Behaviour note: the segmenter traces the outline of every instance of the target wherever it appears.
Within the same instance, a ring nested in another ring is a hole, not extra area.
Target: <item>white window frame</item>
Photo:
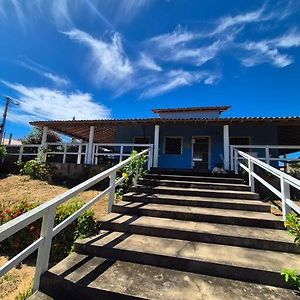
[[[183,136],[164,136],[164,146],[163,144],[164,152],[163,150],[164,155],[166,155],[179,156],[183,154]],[[166,153],[166,139],[169,138],[173,138],[180,139],[181,141],[181,145],[180,154],[170,154]]]

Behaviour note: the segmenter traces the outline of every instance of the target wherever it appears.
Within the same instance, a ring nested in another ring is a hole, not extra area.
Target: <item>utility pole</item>
[[[8,112],[9,106],[11,104],[18,105],[20,104],[16,101],[7,96],[3,114],[2,124],[0,126],[0,144],[4,143],[3,142],[3,135],[5,127],[6,120]]]

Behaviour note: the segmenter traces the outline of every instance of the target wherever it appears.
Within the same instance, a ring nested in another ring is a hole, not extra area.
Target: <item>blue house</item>
[[[222,113],[228,110],[231,106],[215,106],[213,107],[201,107],[158,109],[153,109],[153,113],[157,115],[153,118],[133,119],[79,120],[55,121],[37,121],[30,124],[44,129],[43,143],[47,143],[47,133],[48,129],[64,134],[80,141],[80,156],[77,163],[97,164],[101,161],[101,157],[116,155],[121,158],[129,154],[129,147],[142,147],[141,145],[153,145],[153,166],[162,168],[210,170],[218,164],[223,164],[225,169],[232,168],[231,162],[235,146],[240,146],[241,149],[269,162],[273,160],[278,166],[278,160],[284,160],[284,155],[294,151],[296,145],[300,145],[300,117],[222,117]],[[68,162],[66,149],[63,162]]]

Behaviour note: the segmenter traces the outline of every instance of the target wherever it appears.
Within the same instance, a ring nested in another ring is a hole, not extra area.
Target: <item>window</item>
[[[182,153],[182,137],[165,137],[165,154],[176,155],[181,155]]]

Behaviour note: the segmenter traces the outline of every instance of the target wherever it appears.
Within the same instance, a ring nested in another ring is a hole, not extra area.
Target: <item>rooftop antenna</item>
[[[6,101],[3,114],[2,124],[0,126],[0,144],[3,144],[3,135],[5,127],[7,117],[9,106],[10,104],[15,105],[19,105],[19,102],[18,102],[7,96],[5,99]]]

